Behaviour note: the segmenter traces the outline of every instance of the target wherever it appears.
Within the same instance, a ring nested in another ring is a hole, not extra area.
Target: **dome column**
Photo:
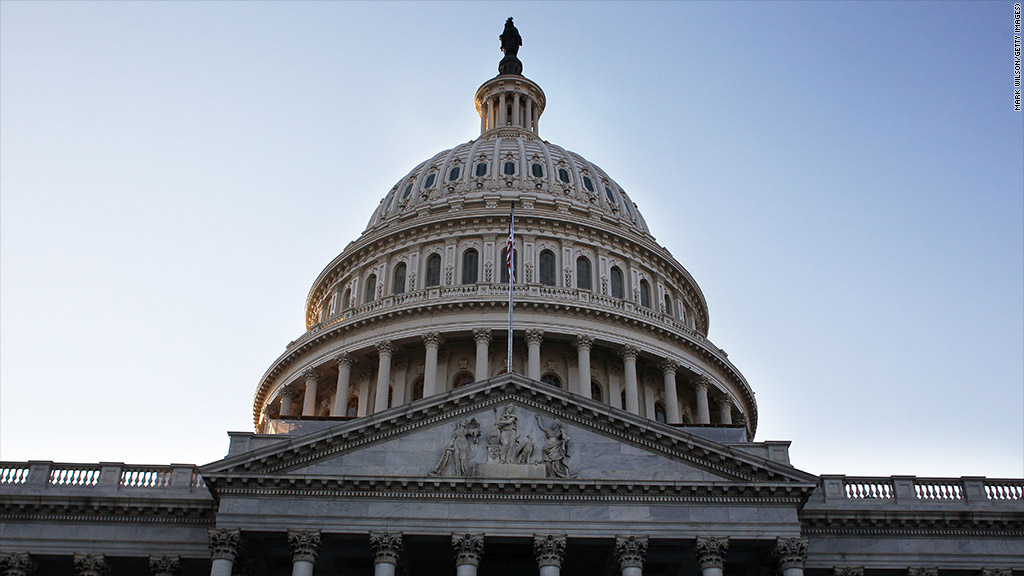
[[[385,340],[376,345],[379,356],[378,376],[376,386],[376,390],[374,406],[374,413],[386,410],[388,406],[391,363],[392,355],[394,351],[394,346],[390,340]]]
[[[426,350],[424,373],[424,398],[437,394],[438,350],[442,342],[442,336],[437,332],[429,332],[422,335],[425,344]]]
[[[209,545],[212,561],[210,576],[231,576],[235,559],[242,546],[240,530],[220,529],[208,529]]]
[[[515,92],[513,99],[513,114],[512,121],[513,125],[517,126],[521,126],[520,103],[520,96],[519,92]]]
[[[533,380],[540,381],[540,349],[543,339],[543,331],[538,329],[528,329],[525,334],[528,347],[527,377]]]
[[[489,378],[489,345],[492,340],[491,330],[478,328],[473,330],[473,335],[476,345],[476,354],[474,372],[475,381],[480,381]]]
[[[314,567],[321,545],[320,541],[321,535],[319,531],[297,531],[289,530],[287,534],[288,543],[292,553],[292,561],[293,565],[292,576],[312,576]]]
[[[535,132],[534,126],[533,109],[533,103],[532,98],[527,98],[526,101],[525,111],[526,117],[525,128],[531,132]]]
[[[578,377],[577,381],[579,394],[587,398],[592,398],[591,383],[591,375],[590,354],[594,339],[593,337],[584,335],[577,335],[574,344],[578,353],[577,364],[578,362]]]
[[[620,354],[623,359],[624,375],[626,390],[626,410],[633,414],[639,415],[639,402],[637,378],[636,365],[636,361],[639,351],[636,347],[628,345],[621,349]]]
[[[565,535],[556,536],[552,535],[540,536],[534,536],[534,552],[538,565],[540,576],[559,576],[567,539]]]
[[[396,567],[402,548],[402,534],[391,534],[387,532],[370,532],[370,541],[371,547],[374,557],[374,576],[394,576],[396,571]]]
[[[504,127],[508,121],[506,105],[506,97],[505,92],[501,92],[499,96],[498,125]]]
[[[280,417],[284,418],[292,415],[293,401],[297,393],[293,384],[284,385],[279,393],[281,401],[281,405],[279,413]]]
[[[476,576],[478,566],[483,554],[484,542],[484,534],[452,534],[452,544],[455,557],[456,571],[456,576]]]
[[[315,416],[316,400],[317,387],[319,376],[315,369],[311,368],[303,372],[306,387],[305,389],[302,413],[303,416]]]
[[[702,537],[698,537],[696,541],[695,554],[701,569],[701,576],[723,576],[724,562],[729,546],[729,538]]]
[[[616,537],[615,550],[616,559],[619,563],[622,576],[642,576],[643,572],[643,565],[646,558],[646,554],[648,545],[648,538],[632,536],[626,537],[621,536]]]
[[[804,565],[806,561],[808,552],[808,540],[803,538],[787,538],[779,537],[776,541],[773,551],[775,557],[780,571],[783,576],[803,576],[804,572]]]
[[[676,371],[678,367],[678,363],[670,359],[665,359],[660,365],[663,371],[665,399],[667,414],[666,413],[668,424],[677,424],[681,423],[681,416],[679,407],[676,378]]]
[[[708,396],[708,390],[710,383],[710,379],[704,375],[698,377],[695,383],[697,411],[697,419],[699,424],[710,424],[710,414]]]
[[[719,423],[725,425],[731,425],[732,423],[731,413],[732,405],[732,401],[730,397],[726,396],[718,400],[717,405],[719,416]]]
[[[351,367],[353,360],[348,352],[343,352],[335,358],[338,365],[339,372],[336,390],[335,401],[331,411],[331,417],[345,416],[346,415],[350,384]]]

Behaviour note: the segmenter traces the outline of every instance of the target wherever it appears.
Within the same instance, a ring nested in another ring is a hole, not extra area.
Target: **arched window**
[[[465,385],[471,384],[475,382],[475,379],[472,373],[467,371],[462,371],[455,375],[452,381],[452,389],[455,389]]]
[[[389,386],[388,395],[387,407],[390,408],[393,406],[392,401],[393,403],[394,390],[393,386]]]
[[[359,404],[358,396],[353,395],[349,397],[346,408],[346,417],[353,417],[357,416],[358,412]]]
[[[556,374],[552,373],[545,373],[541,378],[541,382],[555,387],[560,389],[561,385],[560,378]]]
[[[594,400],[599,401],[603,401],[603,394],[601,386],[598,382],[592,380],[591,385],[591,396]]]
[[[612,267],[610,273],[611,296],[615,298],[624,298],[623,279],[622,271],[617,267]]]
[[[585,176],[584,175],[583,181],[584,185],[588,191],[593,192],[595,191],[594,186],[590,178]]]
[[[657,422],[666,423],[667,421],[665,404],[659,401],[655,403],[655,419]]]
[[[540,284],[548,286],[554,286],[556,281],[555,262],[555,254],[549,250],[543,250],[539,256],[539,280]]]
[[[448,180],[451,182],[456,180],[459,178],[461,170],[460,166],[454,166],[450,171]]]
[[[403,192],[402,197],[403,200],[407,199],[411,194],[413,185],[414,184],[410,183]]]
[[[478,278],[478,266],[479,256],[476,249],[468,249],[463,253],[462,262],[462,284],[473,284],[477,282]]]
[[[508,271],[506,267],[507,255],[507,247],[501,250],[501,257],[498,265],[501,271],[500,274],[501,283],[508,283],[509,279]],[[513,267],[518,271],[518,252],[513,253]],[[516,278],[519,278],[518,273]]]
[[[645,280],[640,280],[640,303],[642,307],[650,308],[650,288],[648,282]]]
[[[532,163],[532,175],[537,178],[541,178],[544,174],[542,165],[538,163]]]
[[[421,376],[415,380],[412,386],[411,395],[411,400],[414,401],[423,398],[424,388],[424,378]]]
[[[423,188],[427,189],[431,188],[434,184],[436,178],[436,174],[431,173],[425,180]]]
[[[476,165],[475,174],[478,177],[484,177],[487,173],[487,163],[481,162]]]
[[[342,298],[341,306],[342,310],[346,310],[350,307],[351,297],[351,289],[346,289],[343,295],[343,300]]]
[[[627,405],[626,398],[626,392],[623,388],[620,393],[620,405],[623,410],[625,410]]]
[[[671,296],[667,292],[664,296],[665,309],[665,313],[672,317],[673,314],[673,305]]]
[[[404,262],[396,265],[393,272],[393,294],[397,295],[404,293],[406,285],[406,273],[407,267]]]
[[[576,276],[577,288],[581,289],[592,290],[591,265],[590,260],[583,256],[577,257],[576,266]]]
[[[505,175],[515,175],[516,169],[515,162],[509,161],[504,163],[503,171]]]
[[[372,302],[375,298],[376,286],[376,281],[377,279],[375,274],[371,274],[366,281],[366,285],[364,294],[366,303]]]
[[[440,255],[435,253],[427,258],[426,267],[426,274],[425,285],[429,287],[441,285],[440,284],[441,259]]]
[[[570,183],[570,179],[569,172],[563,168],[559,168],[558,172],[560,181],[567,184]]]

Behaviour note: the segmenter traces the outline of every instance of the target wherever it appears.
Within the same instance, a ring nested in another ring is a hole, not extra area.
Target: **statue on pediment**
[[[560,422],[554,420],[550,427],[545,427],[539,415],[536,418],[538,426],[545,434],[546,442],[542,451],[542,457],[545,467],[547,477],[564,478],[571,478],[572,474],[567,461],[569,457],[569,440]]]
[[[460,420],[456,425],[449,443],[444,449],[437,465],[430,475],[434,476],[443,475],[450,467],[453,476],[468,476],[469,462],[475,455],[480,435],[480,425],[475,418]]]

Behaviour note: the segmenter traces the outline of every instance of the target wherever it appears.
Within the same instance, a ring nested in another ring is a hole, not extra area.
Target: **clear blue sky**
[[[524,72],[548,93],[540,135],[588,158],[609,172],[635,199],[655,235],[695,277],[711,306],[711,337],[750,380],[760,404],[758,439],[791,439],[793,464],[814,473],[1024,476],[1024,115],[1013,111],[1013,2],[650,3],[1,2],[0,14],[0,459],[155,463],[212,461],[227,452],[226,430],[251,430],[251,398],[262,372],[303,329],[303,300],[317,273],[361,232],[380,197],[415,164],[478,133],[472,93],[496,72],[502,21],[512,14],[524,38]]]

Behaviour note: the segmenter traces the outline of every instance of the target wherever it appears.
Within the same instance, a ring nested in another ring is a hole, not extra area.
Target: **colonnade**
[[[618,345],[616,352],[621,360],[621,365],[610,366],[609,372],[623,378],[615,383],[625,391],[623,409],[634,414],[641,415],[641,388],[638,380],[637,361],[642,351],[633,344]],[[592,400],[592,355],[595,345],[595,337],[585,334],[569,335],[575,355],[565,360],[575,368],[575,378],[568,378],[568,391]],[[302,395],[301,416],[314,416],[318,407],[316,392],[320,376],[315,368],[306,368],[297,379],[279,389],[280,414],[284,417],[293,415],[295,399],[299,397],[299,382],[304,381],[305,389]],[[393,340],[385,339],[374,344],[377,354],[376,382],[371,382],[374,391],[373,413],[389,408],[392,369],[397,348]],[[431,331],[421,334],[424,347],[423,368],[423,397],[429,397],[444,391],[444,383],[438,381],[438,358],[446,337],[439,332]],[[683,424],[677,380],[681,362],[665,357],[657,366],[661,369],[666,421],[670,424]],[[344,416],[352,387],[352,367],[355,362],[354,353],[346,351],[333,358],[338,368],[334,401],[330,408],[330,417]],[[525,374],[528,378],[540,381],[542,376],[541,353],[546,334],[541,329],[526,329],[523,333],[527,348]],[[716,386],[708,376],[702,374],[690,381],[694,392],[696,413],[692,416],[695,424],[711,424],[712,408],[708,390]],[[493,339],[491,329],[477,328],[472,331],[475,353],[474,373],[479,381],[490,376],[490,345]],[[732,424],[733,401],[728,394],[720,391],[715,403],[718,424]],[[560,340],[568,335],[559,334]],[[399,368],[404,373],[404,364]]]

